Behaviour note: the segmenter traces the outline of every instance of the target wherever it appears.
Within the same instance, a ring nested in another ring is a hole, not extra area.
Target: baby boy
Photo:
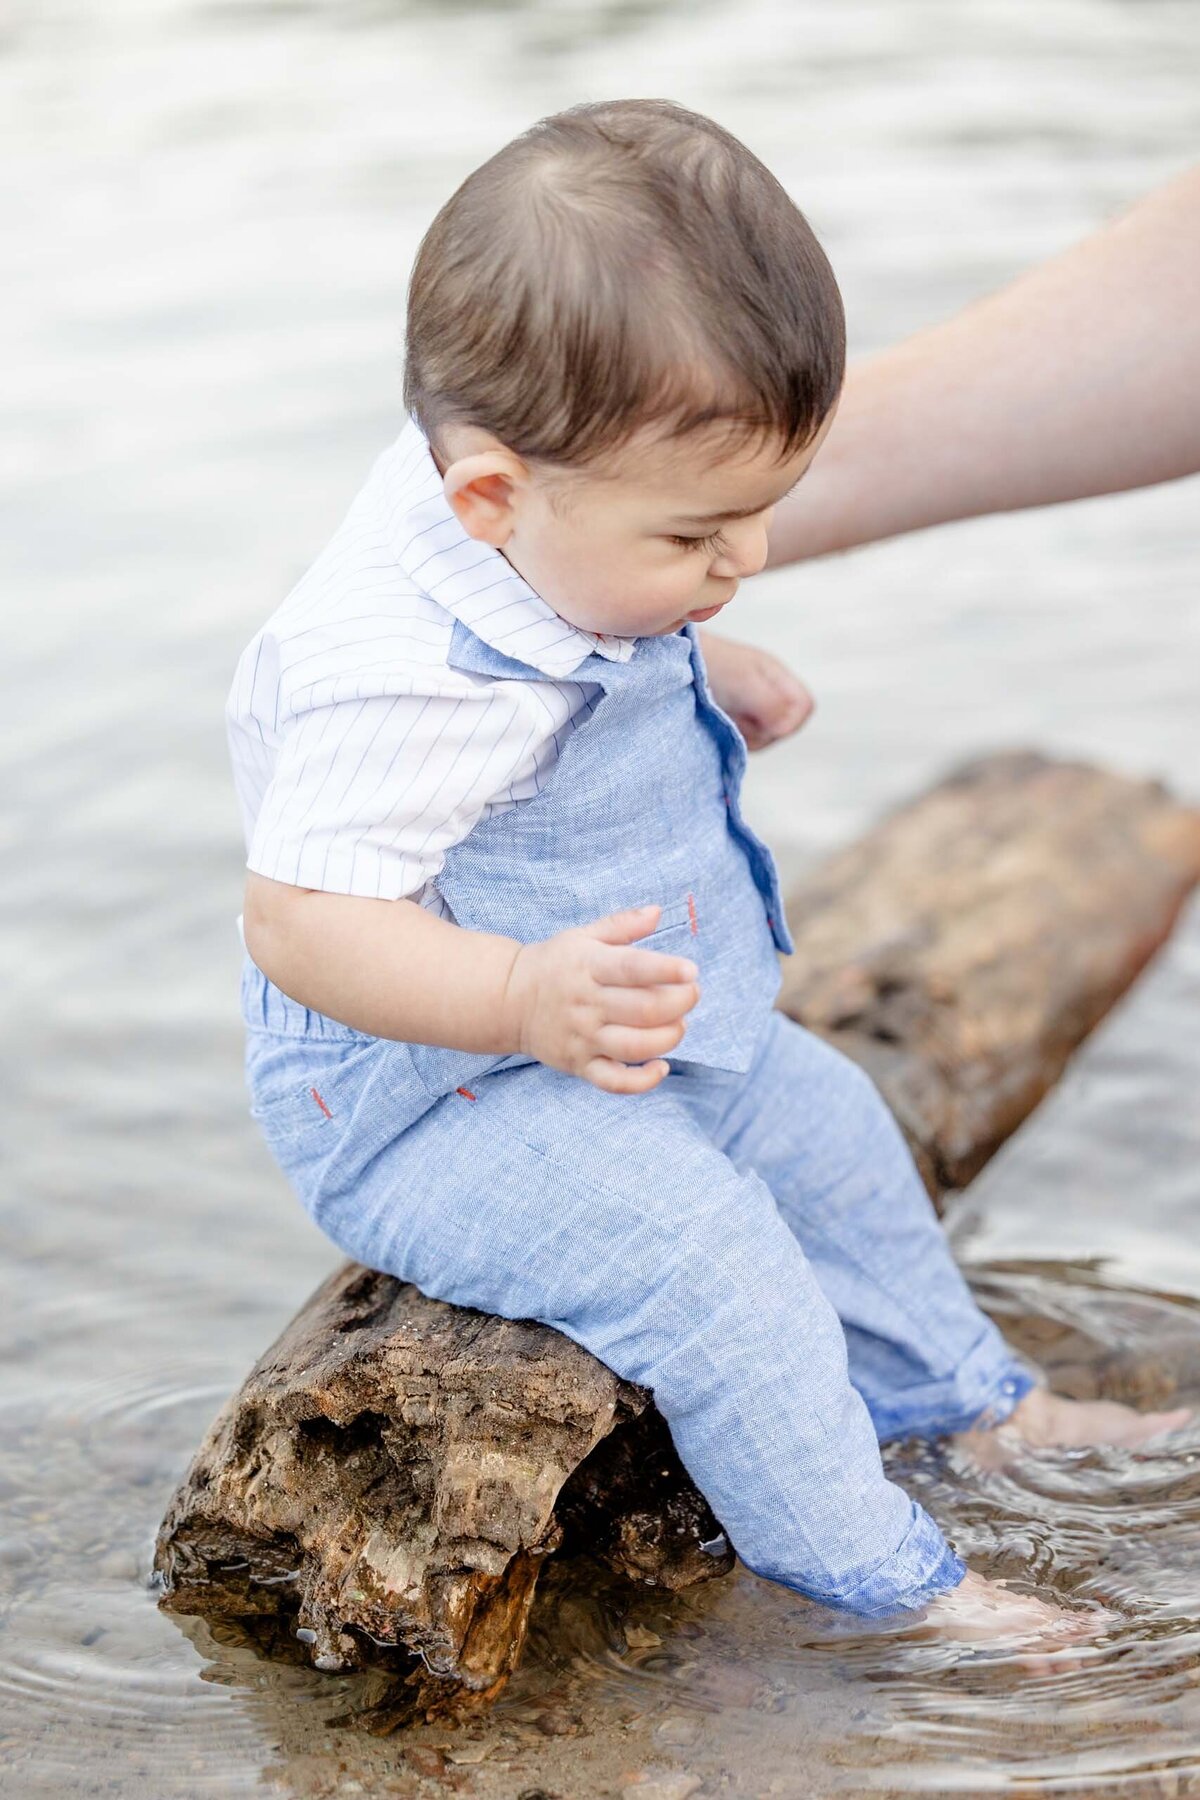
[[[844,323],[836,281],[805,219],[760,161],[712,121],[661,101],[580,106],[536,125],[471,175],[437,216],[419,251],[409,294],[405,430],[379,460],[332,541],[242,656],[229,702],[230,733],[248,843],[243,999],[253,1113],[316,1224],[346,1253],[450,1302],[551,1325],[654,1394],[682,1459],[749,1568],[830,1607],[861,1616],[915,1618],[955,1635],[1067,1635],[1095,1624],[969,1574],[930,1516],[883,1473],[879,1441],[904,1435],[996,1430],[1037,1443],[1143,1440],[1181,1417],[1072,1405],[1036,1385],[968,1293],[891,1115],[861,1071],[773,1007],[789,936],[774,861],[739,806],[747,747],[793,731],[808,709],[804,689],[775,659],[698,631],[766,561],[772,513],[818,453],[843,381]]]

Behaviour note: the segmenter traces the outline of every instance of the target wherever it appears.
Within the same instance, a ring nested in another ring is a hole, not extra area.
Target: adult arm
[[[1200,470],[1200,170],[1199,166],[1161,187],[1089,238],[952,318],[852,367],[832,430],[799,488],[778,506],[770,528],[770,567],[964,517],[1053,503],[1162,482]]]

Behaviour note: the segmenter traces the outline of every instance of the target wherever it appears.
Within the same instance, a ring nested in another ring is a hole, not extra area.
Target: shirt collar
[[[422,428],[410,418],[398,438],[386,466],[389,542],[399,564],[419,587],[499,653],[529,664],[552,678],[567,676],[593,652],[622,663],[632,657],[638,638],[588,631],[563,620],[526,582],[499,551],[468,536],[445,498],[442,479]]]

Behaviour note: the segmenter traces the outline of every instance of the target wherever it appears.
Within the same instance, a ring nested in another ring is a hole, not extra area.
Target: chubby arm
[[[1042,505],[1157,483],[1200,471],[1200,171],[1198,166],[1160,188],[1089,238],[944,322],[852,368],[833,426],[799,489],[778,505],[771,525],[769,563],[774,566],[968,516]]]
[[[519,1050],[519,1020],[513,1016],[509,983],[521,943],[501,935],[465,930],[408,899],[380,900],[300,888],[248,871],[242,927],[250,957],[277,987],[301,1003],[370,1035],[496,1054],[512,1054]]]
[[[457,926],[408,899],[379,900],[290,886],[249,871],[242,925],[250,957],[278,988],[301,1003],[373,1036],[499,1055],[521,1054],[592,1082],[606,1092],[644,1093],[670,1073],[665,1057],[685,1036],[684,1016],[699,1000],[695,963],[635,946],[635,940],[653,931],[662,909],[656,905],[614,913],[533,944]]]

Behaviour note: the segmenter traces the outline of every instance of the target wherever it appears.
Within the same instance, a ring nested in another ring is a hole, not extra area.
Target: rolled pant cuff
[[[914,1436],[938,1436],[973,1428],[988,1429],[1000,1424],[1036,1384],[1036,1377],[1019,1361],[996,1329],[992,1326],[971,1349],[950,1378],[908,1389],[884,1400],[874,1399],[869,1403],[878,1437],[883,1440]]]
[[[960,1585],[967,1567],[949,1546],[932,1518],[914,1502],[912,1525],[897,1550],[882,1563],[877,1565],[851,1590],[835,1594],[810,1592],[810,1597],[833,1609],[866,1618],[885,1618],[921,1609],[939,1594]]]

